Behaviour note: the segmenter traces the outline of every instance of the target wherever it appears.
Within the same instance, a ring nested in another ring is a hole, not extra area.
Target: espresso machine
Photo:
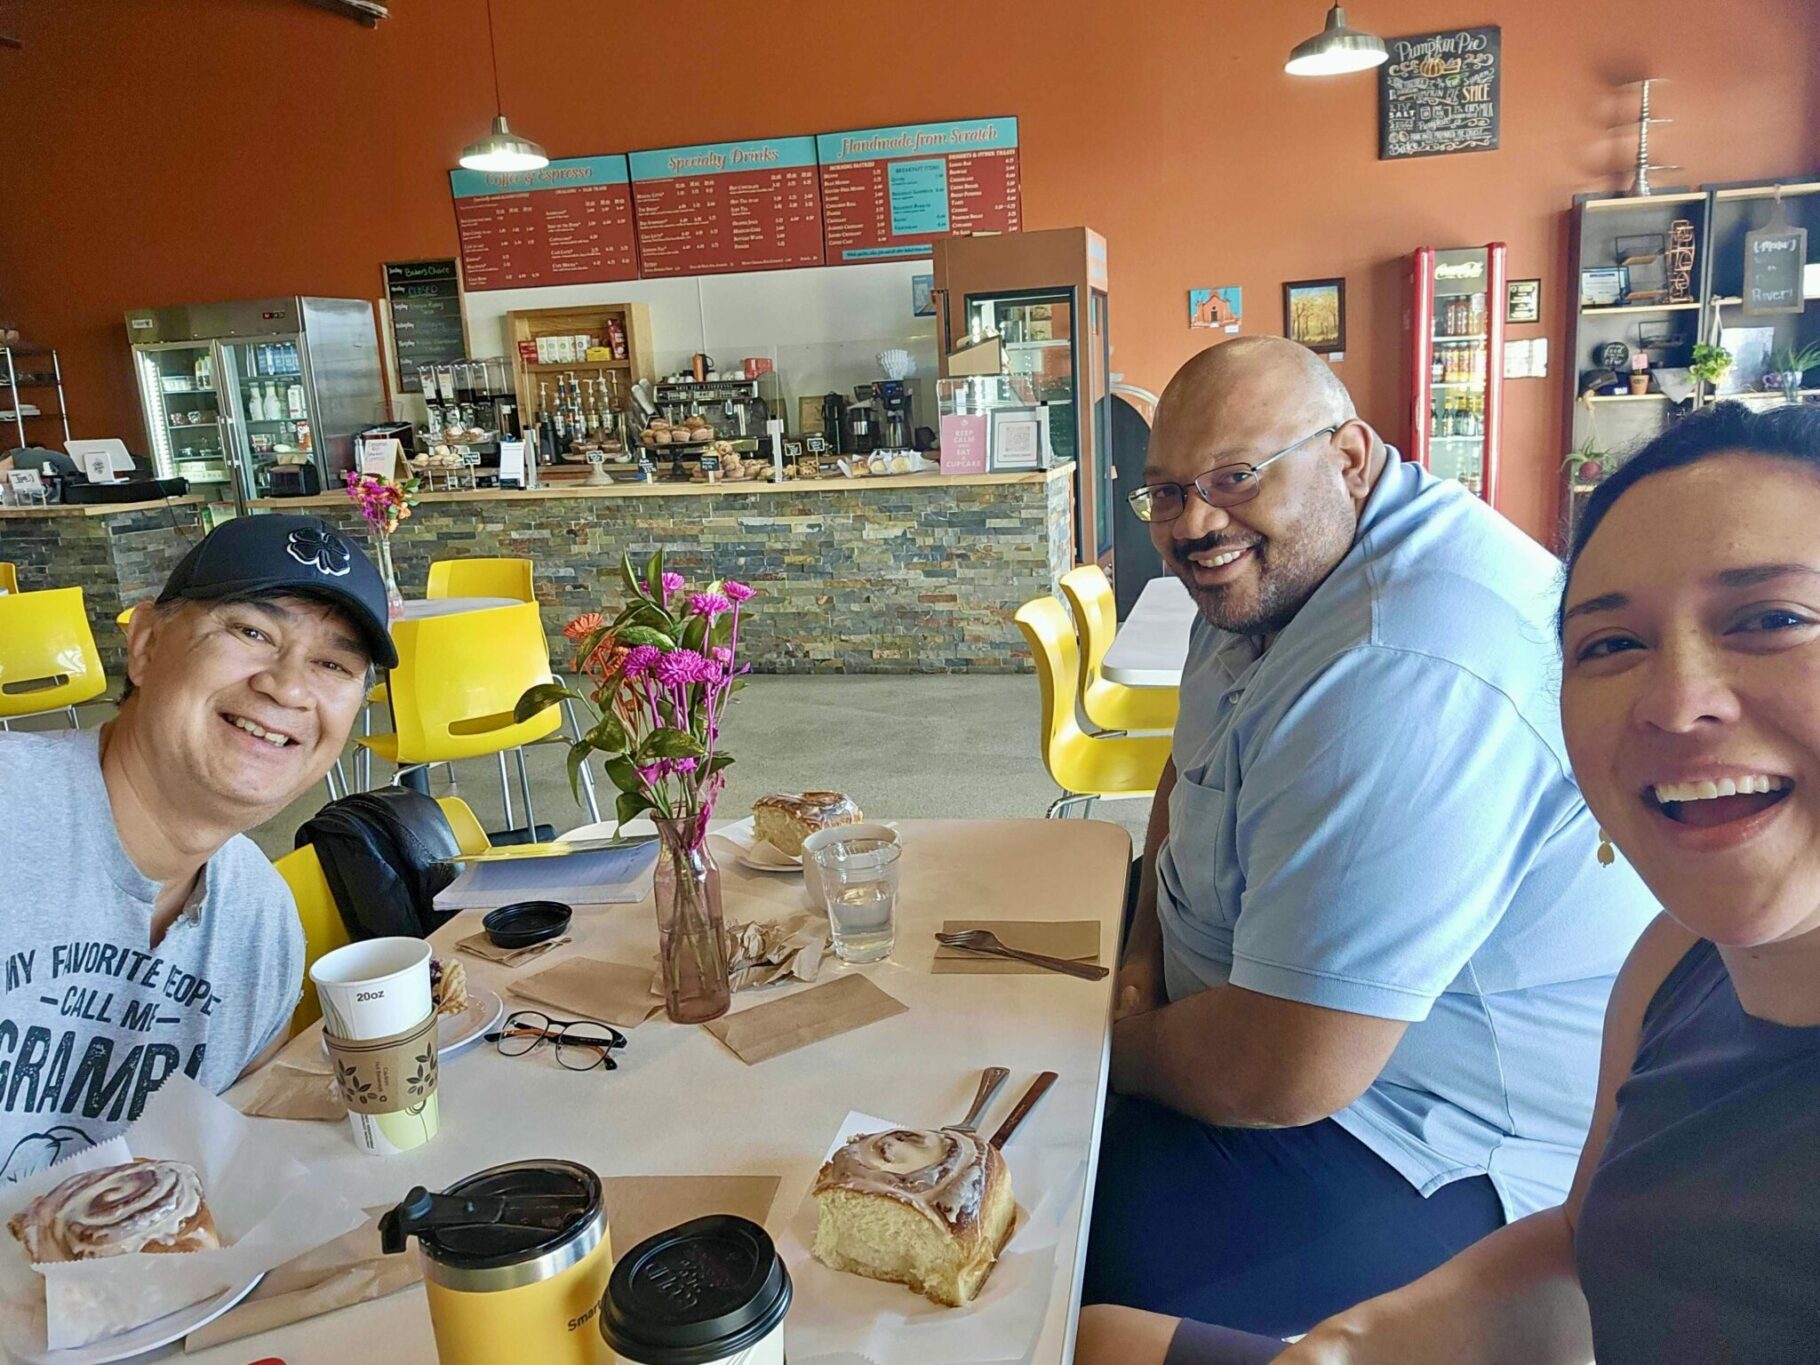
[[[737,442],[754,441],[765,433],[765,422],[770,415],[768,402],[759,395],[759,382],[755,379],[681,380],[657,383],[653,400],[659,413],[675,426],[682,426],[690,416],[699,416],[712,427],[715,439]]]
[[[911,392],[907,383],[901,380],[880,380],[872,386],[878,403],[882,410],[882,447],[893,450],[911,450],[915,443]]]

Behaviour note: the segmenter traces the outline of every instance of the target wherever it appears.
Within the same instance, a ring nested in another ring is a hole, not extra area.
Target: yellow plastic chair
[[[1059,583],[1070,607],[1079,632],[1082,659],[1080,700],[1087,719],[1104,731],[1173,731],[1177,716],[1179,688],[1132,687],[1103,678],[1100,668],[1116,634],[1116,601],[1110,581],[1097,565],[1083,565],[1062,576]]]
[[[308,974],[310,965],[327,953],[351,941],[338,909],[318,855],[313,845],[304,845],[276,860],[274,866],[291,889],[305,937],[305,966],[301,998],[292,1016],[290,1033],[294,1036],[318,1020],[321,1013],[316,987]]]
[[[75,706],[103,695],[108,684],[87,618],[83,589],[72,587],[0,595],[0,729],[7,728],[9,720],[63,710],[75,728],[81,728]]]
[[[14,563],[6,561],[0,561],[0,591],[9,594],[16,594],[20,591],[19,587],[16,567]]]
[[[1048,816],[1055,819],[1077,804],[1087,806],[1100,797],[1140,796],[1154,793],[1172,747],[1169,735],[1096,738],[1085,733],[1077,722],[1073,702],[1079,686],[1081,660],[1080,649],[1066,611],[1052,596],[1027,601],[1014,615],[1035,659],[1041,694],[1041,754],[1048,773],[1066,794],[1049,807]]]
[[[118,627],[124,631],[129,627],[136,608],[136,604],[127,606],[116,615],[115,620]]]
[[[431,599],[458,597],[501,597],[523,602],[534,602],[533,561],[528,558],[476,558],[437,559],[429,567],[426,596]]]
[[[529,687],[552,679],[537,606],[528,603],[509,607],[394,622],[392,631],[400,662],[388,679],[396,732],[357,737],[361,747],[399,766],[393,784],[407,771],[431,764],[494,755],[499,757],[507,827],[514,825],[509,790],[505,780],[504,754],[515,752],[528,826],[536,827],[523,746],[553,734],[561,726],[561,712],[554,704],[522,725],[512,719],[518,698]]]
[[[466,801],[459,797],[448,796],[435,799],[448,820],[461,853],[470,856],[487,851],[492,846],[484,829]]]

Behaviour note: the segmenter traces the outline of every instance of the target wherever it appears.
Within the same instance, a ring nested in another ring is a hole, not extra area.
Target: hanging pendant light
[[[490,134],[464,148],[459,163],[465,169],[494,172],[514,172],[541,169],[549,164],[549,157],[538,144],[510,131],[504,114],[499,85],[496,44],[491,6],[491,0],[487,0],[489,42],[495,90],[496,114]]]
[[[1351,30],[1346,25],[1344,8],[1336,2],[1328,12],[1323,32],[1300,43],[1292,51],[1284,68],[1286,73],[1299,76],[1318,76],[1342,74],[1365,70],[1378,66],[1388,60],[1384,42],[1376,36]]]

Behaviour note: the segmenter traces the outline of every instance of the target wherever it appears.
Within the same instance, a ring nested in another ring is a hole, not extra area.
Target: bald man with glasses
[[[1591,1114],[1603,1010],[1615,972],[1656,906],[1630,869],[1597,864],[1598,834],[1569,770],[1558,722],[1550,613],[1559,580],[1556,560],[1464,488],[1401,459],[1358,414],[1325,361],[1291,341],[1258,338],[1221,344],[1194,357],[1171,382],[1158,408],[1144,484],[1128,501],[1197,605],[1173,746],[1153,807],[1135,916],[1121,964],[1112,1049],[1112,1089],[1095,1198],[1085,1303],[1123,1305],[1280,1336],[1417,1277],[1494,1228],[1564,1197]]]

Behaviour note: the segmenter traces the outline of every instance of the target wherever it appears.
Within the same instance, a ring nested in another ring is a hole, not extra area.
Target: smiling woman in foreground
[[[1758,415],[1728,403],[1690,417],[1642,450],[1594,495],[1576,532],[1562,612],[1563,725],[1576,776],[1592,812],[1668,911],[1638,942],[1610,998],[1595,1121],[1567,1205],[1511,1223],[1415,1283],[1332,1318],[1288,1351],[1137,1313],[1090,1310],[1081,1323],[1082,1362],[1279,1360],[1279,1365],[1582,1365],[1596,1354],[1599,1365],[1770,1365],[1815,1360],[1820,1333],[1820,917],[1820,410],[1789,407]]]

